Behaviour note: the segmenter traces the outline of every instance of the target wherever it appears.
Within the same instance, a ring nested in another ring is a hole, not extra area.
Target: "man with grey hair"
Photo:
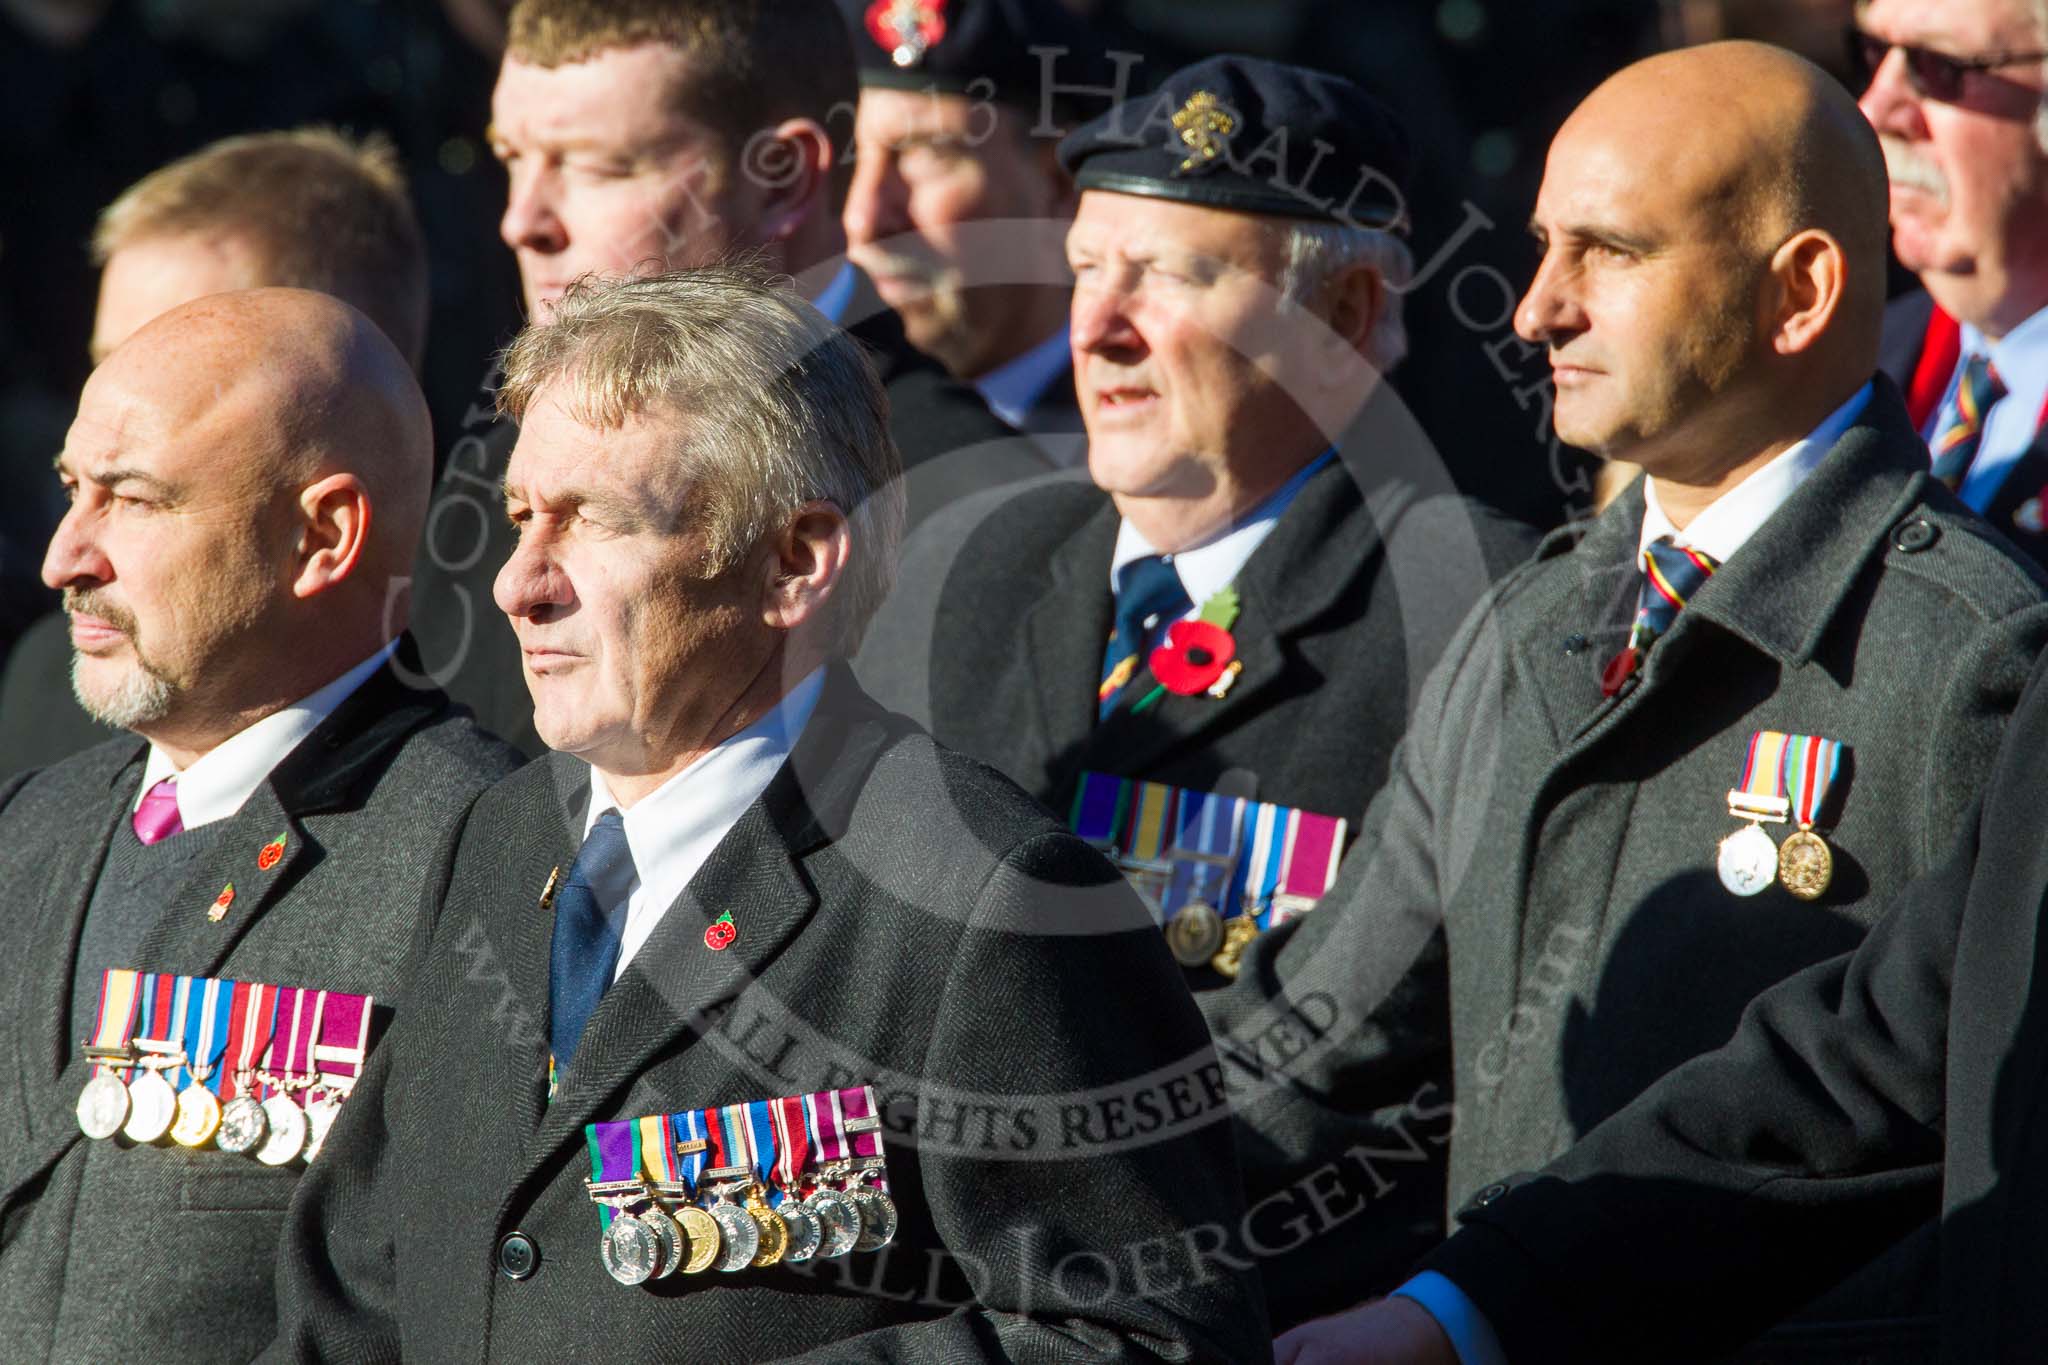
[[[1860,104],[1883,144],[1890,173],[1892,242],[1896,256],[1924,286],[1894,301],[1885,317],[1881,366],[1906,392],[1910,416],[1931,448],[1934,474],[2038,561],[2048,562],[2048,292],[2048,28],[2048,5],[2041,0],[1871,0],[1858,6],[1851,51],[1867,83]]]
[[[1530,549],[1533,537],[1456,495],[1427,441],[1380,377],[1402,358],[1406,139],[1390,111],[1350,81],[1300,68],[1229,56],[1199,63],[1071,134],[1060,153],[1082,192],[1066,251],[1076,278],[1071,333],[1092,481],[1055,484],[960,510],[951,540],[921,536],[859,666],[883,700],[929,722],[935,736],[995,765],[1056,811],[1071,809],[1085,772],[1234,794],[1356,824],[1406,723],[1412,690],[1467,607]],[[1181,950],[1197,989],[1218,986],[1232,958],[1196,935]]]
[[[903,512],[883,393],[858,345],[785,288],[739,270],[709,269],[570,291],[510,348],[502,402],[521,427],[505,481],[518,543],[495,588],[518,637],[539,732],[556,752],[487,794],[434,859],[433,928],[405,1011],[311,1176],[279,1268],[286,1358],[565,1358],[591,1345],[643,1359],[1244,1359],[1264,1348],[1255,1280],[1202,1262],[1188,1229],[1214,1232],[1242,1215],[1218,1096],[1188,1083],[1215,1071],[1200,1021],[1142,907],[1099,857],[995,773],[950,753],[863,695],[841,662],[887,585]]]
[[[56,467],[70,505],[47,550],[44,580],[64,594],[78,697],[99,721],[127,733],[0,787],[0,857],[11,905],[0,925],[0,1046],[12,1068],[0,1107],[0,1336],[21,1360],[247,1359],[274,1334],[270,1268],[299,1167],[281,1135],[315,1120],[309,1059],[260,1122],[245,1117],[254,1065],[282,1078],[286,1061],[252,1046],[272,1025],[252,1003],[238,1074],[198,1040],[217,1039],[238,985],[391,998],[397,992],[427,878],[423,855],[517,759],[442,694],[408,685],[419,658],[403,629],[403,583],[430,489],[432,450],[427,407],[402,355],[367,317],[323,293],[267,289],[211,294],[156,318],[106,357],[88,381]],[[174,1129],[148,1126],[139,1069],[128,1089],[87,1055],[85,1041],[114,1046],[95,1021],[121,1018],[112,979],[140,971],[160,1005],[132,1030],[191,1056]],[[233,1105],[244,1104],[243,1140],[274,1127],[281,1140],[262,1161],[214,1129]],[[321,1073],[370,1036],[322,1040]],[[86,1097],[111,1087],[117,1133]]]

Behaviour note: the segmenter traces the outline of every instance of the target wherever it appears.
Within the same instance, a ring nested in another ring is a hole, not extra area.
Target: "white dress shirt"
[[[1978,448],[1959,492],[1964,502],[1980,514],[1988,507],[2013,467],[2032,444],[2048,393],[2048,308],[2032,316],[1998,342],[1989,342],[1976,327],[1964,323],[1960,330],[1960,357],[1943,399],[1923,436],[1929,439],[1953,420],[1961,375],[1969,356],[1986,354],[2007,391],[1986,416]]]
[[[1682,546],[1695,549],[1725,564],[1813,471],[1860,414],[1873,391],[1868,382],[1807,437],[1770,461],[1702,511],[1682,533],[1675,529],[1657,501],[1654,478],[1644,480],[1645,514],[1639,544],[1645,547],[1660,536],[1670,535]],[[1487,1317],[1453,1281],[1437,1272],[1425,1270],[1392,1292],[1420,1304],[1442,1327],[1462,1365],[1510,1365]]]
[[[1029,413],[1057,377],[1071,363],[1070,327],[1062,326],[1057,332],[975,381],[975,387],[991,410],[1010,426],[1022,430]]]
[[[1208,599],[1232,584],[1310,478],[1336,456],[1332,450],[1310,462],[1230,529],[1199,546],[1162,557],[1174,567],[1192,604],[1177,620],[1194,618]],[[1136,559],[1161,553],[1126,519],[1120,525],[1110,567],[1110,587],[1114,598],[1122,569]]]
[[[823,690],[824,670],[816,669],[798,684],[765,717],[718,745],[629,808],[621,808],[596,768],[590,770],[591,796],[584,831],[586,839],[599,816],[609,809],[620,809],[637,876],[630,894],[614,981],[714,850],[765,790],[800,737]]]
[[[361,663],[307,697],[248,726],[179,771],[171,759],[152,743],[134,806],[160,781],[175,774],[175,795],[182,829],[194,829],[233,816],[273,769],[387,661],[397,646],[393,640]]]

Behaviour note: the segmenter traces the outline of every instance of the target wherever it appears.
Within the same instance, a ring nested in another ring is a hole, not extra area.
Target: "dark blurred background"
[[[319,122],[389,135],[404,157],[432,258],[433,311],[424,379],[443,451],[475,424],[490,354],[519,323],[516,272],[495,234],[503,182],[482,141],[505,7],[496,0],[0,0],[0,446],[0,655],[21,623],[50,604],[33,586],[44,542],[61,508],[50,467],[84,376],[97,279],[86,249],[97,212],[139,176],[225,135]],[[1590,499],[1587,464],[1549,439],[1545,363],[1511,339],[1506,311],[1535,262],[1523,226],[1540,180],[1544,148],[1564,114],[1601,78],[1629,60],[1665,46],[1719,37],[1756,37],[1794,47],[1835,68],[1851,0],[1066,0],[1118,47],[1145,52],[1154,79],[1187,59],[1231,49],[1349,73],[1381,93],[1407,117],[1420,151],[1414,244],[1425,274],[1410,301],[1411,353],[1396,382],[1462,480],[1524,518],[1548,526],[1584,510]]]

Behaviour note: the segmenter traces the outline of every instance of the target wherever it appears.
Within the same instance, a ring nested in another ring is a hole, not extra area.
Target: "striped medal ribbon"
[[[133,969],[104,970],[93,1035],[82,1047],[83,1055],[93,1061],[92,1073],[76,1101],[76,1116],[81,1131],[90,1139],[105,1140],[121,1130],[128,1116],[131,1101],[125,1080],[134,1055],[131,1046],[139,1009],[139,974]]]
[[[1812,901],[1820,899],[1831,885],[1834,867],[1832,849],[1814,827],[1839,776],[1843,749],[1841,742],[1817,736],[1788,735],[1782,750],[1783,787],[1787,795],[1790,817],[1799,828],[1778,849],[1777,874],[1779,882],[1797,899]]]

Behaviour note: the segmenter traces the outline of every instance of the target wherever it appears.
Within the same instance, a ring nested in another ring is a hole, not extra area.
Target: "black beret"
[[[1049,90],[1053,109],[1072,111],[1075,88],[1113,88],[1115,75],[1106,52],[1076,15],[1057,0],[837,0],[852,30],[862,84],[920,91],[930,89],[996,100],[1036,115]],[[1031,49],[1061,49],[1055,53],[1035,53]]]
[[[1079,187],[1166,198],[1233,210],[1330,221],[1358,227],[1405,228],[1411,153],[1404,129],[1392,110],[1350,80],[1309,69],[1234,54],[1205,59],[1175,72],[1154,93],[1124,103],[1069,135],[1059,146],[1059,158]]]

